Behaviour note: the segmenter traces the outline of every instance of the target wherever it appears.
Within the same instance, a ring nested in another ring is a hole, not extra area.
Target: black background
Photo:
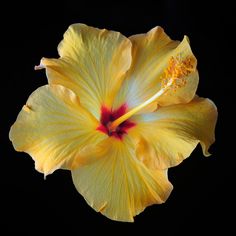
[[[1,9],[1,81],[0,144],[0,232],[23,232],[27,235],[50,232],[81,235],[95,230],[97,234],[109,232],[114,233],[141,233],[159,235],[181,235],[212,234],[218,232],[225,235],[233,235],[235,218],[234,175],[234,145],[235,136],[233,132],[235,128],[234,117],[235,104],[233,86],[235,79],[235,34],[236,27],[233,6],[226,1],[219,3],[212,1],[143,1],[131,3],[119,2],[102,3],[84,2],[45,3],[41,1],[23,4],[10,3]],[[74,188],[69,171],[60,170],[49,176],[44,180],[43,175],[35,171],[33,161],[27,154],[15,152],[8,138],[9,129],[15,120],[18,113],[30,94],[37,88],[47,83],[44,71],[33,71],[34,65],[38,64],[42,56],[49,57],[58,57],[57,46],[69,24],[80,22],[100,28],[105,28],[119,31],[128,36],[133,34],[146,32],[157,25],[162,26],[171,38],[181,40],[185,34],[189,36],[192,49],[198,60],[198,67],[200,75],[200,84],[197,92],[199,96],[207,97],[213,100],[218,107],[219,115],[216,130],[216,141],[210,150],[212,156],[207,158],[202,155],[200,146],[192,153],[191,157],[178,166],[169,170],[169,178],[175,188],[165,204],[148,207],[145,211],[135,218],[135,223],[123,223],[111,221],[95,211],[87,205],[83,198]]]

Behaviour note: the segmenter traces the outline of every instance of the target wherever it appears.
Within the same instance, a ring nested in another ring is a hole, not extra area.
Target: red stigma
[[[126,134],[127,134],[127,130],[135,126],[136,125],[134,122],[127,120],[123,122],[113,131],[109,130],[109,124],[126,113],[127,107],[127,106],[128,105],[124,104],[115,110],[110,109],[104,106],[101,107],[101,111],[100,124],[97,128],[97,130],[98,130],[108,135],[108,136],[112,136],[118,139],[122,140],[123,135]]]

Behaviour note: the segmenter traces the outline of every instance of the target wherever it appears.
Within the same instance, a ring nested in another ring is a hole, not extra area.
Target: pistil
[[[181,60],[181,56],[179,54],[176,58],[172,57],[170,59],[168,63],[168,65],[163,74],[162,79],[161,89],[155,94],[143,103],[132,109],[109,124],[109,129],[112,130],[116,130],[116,129],[120,124],[128,119],[136,113],[141,110],[148,105],[158,100],[158,98],[162,96],[164,94],[169,90],[171,90],[175,91],[179,88],[185,86],[187,82],[186,77],[187,76],[191,73],[195,71],[196,67],[194,58],[188,56],[185,60]]]

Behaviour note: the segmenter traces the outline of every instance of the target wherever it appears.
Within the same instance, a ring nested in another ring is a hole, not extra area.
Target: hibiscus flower
[[[96,210],[111,219],[121,221],[133,221],[133,217],[143,211],[148,205],[164,203],[169,196],[173,187],[168,179],[167,172],[168,168],[176,166],[189,156],[199,142],[205,156],[209,156],[208,149],[214,141],[214,132],[217,116],[217,110],[213,102],[195,95],[199,79],[196,67],[197,61],[191,50],[187,36],[181,42],[171,40],[161,27],[156,27],[145,34],[139,34],[127,38],[118,32],[98,29],[81,24],[74,24],[69,27],[58,47],[60,59],[52,59],[42,58],[40,65],[34,69],[45,68],[48,80],[48,85],[42,86],[32,93],[17,118],[10,131],[10,138],[16,150],[28,153],[35,162],[35,168],[46,176],[61,168],[71,170],[74,184],[78,192],[82,194],[89,205]]]

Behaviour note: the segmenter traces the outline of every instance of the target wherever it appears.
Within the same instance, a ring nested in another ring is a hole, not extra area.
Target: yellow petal
[[[198,73],[196,69],[196,59],[192,53],[187,37],[185,36],[182,42],[174,41],[169,38],[161,27],[155,27],[146,34],[135,35],[130,37],[133,46],[132,49],[132,64],[130,69],[127,74],[116,100],[114,107],[117,107],[126,102],[129,108],[133,108],[139,105],[154,95],[161,89],[163,77],[168,66],[168,64],[171,58],[179,58],[183,60],[190,57],[193,61],[194,71],[185,78],[187,82],[185,86],[180,88],[176,91],[170,90],[164,95],[157,100],[158,104],[163,106],[172,104],[185,103],[191,101],[195,94],[198,83]],[[144,112],[156,110],[157,104],[153,103],[141,111]]]
[[[87,111],[81,106],[78,98],[71,90],[59,85],[53,85],[51,86],[45,86],[41,87],[31,94],[26,104],[22,109],[18,116],[16,121],[11,128],[10,133],[10,138],[16,150],[26,152],[31,155],[35,162],[35,168],[46,175],[51,173],[58,168],[72,169],[76,166],[79,158],[78,154],[86,145],[93,144],[101,140],[106,136],[96,130],[97,124],[96,119]]]
[[[91,151],[90,155],[94,155],[97,156],[96,161],[72,171],[73,181],[78,191],[82,194],[89,205],[96,210],[112,220],[133,222],[133,217],[143,211],[146,206],[157,203],[163,203],[168,197],[172,189],[172,186],[168,180],[167,175],[167,170],[150,170],[137,159],[135,155],[135,148],[128,138],[127,135],[122,142],[113,138],[108,139]]]
[[[130,130],[129,135],[136,140],[137,144],[137,150],[136,150],[138,158],[147,166],[154,169],[156,168],[163,169],[178,165],[182,161],[189,156],[199,142],[200,142],[205,156],[209,156],[208,149],[215,140],[214,133],[217,116],[217,110],[213,102],[208,99],[205,99],[197,97],[187,104],[181,104],[164,107],[160,107],[156,112],[145,114],[141,114],[132,118],[138,124],[134,129]]]
[[[111,107],[114,98],[123,80],[123,76],[130,66],[131,62],[131,41],[125,37],[120,33],[103,29],[103,30],[87,26],[83,24],[75,24],[70,26],[64,35],[63,41],[59,44],[58,49],[60,55],[60,59],[49,59],[43,58],[41,61],[41,67],[46,67],[47,76],[50,84],[60,84],[74,91],[80,98],[81,104],[85,107],[97,118],[99,117],[101,105],[105,105]]]

